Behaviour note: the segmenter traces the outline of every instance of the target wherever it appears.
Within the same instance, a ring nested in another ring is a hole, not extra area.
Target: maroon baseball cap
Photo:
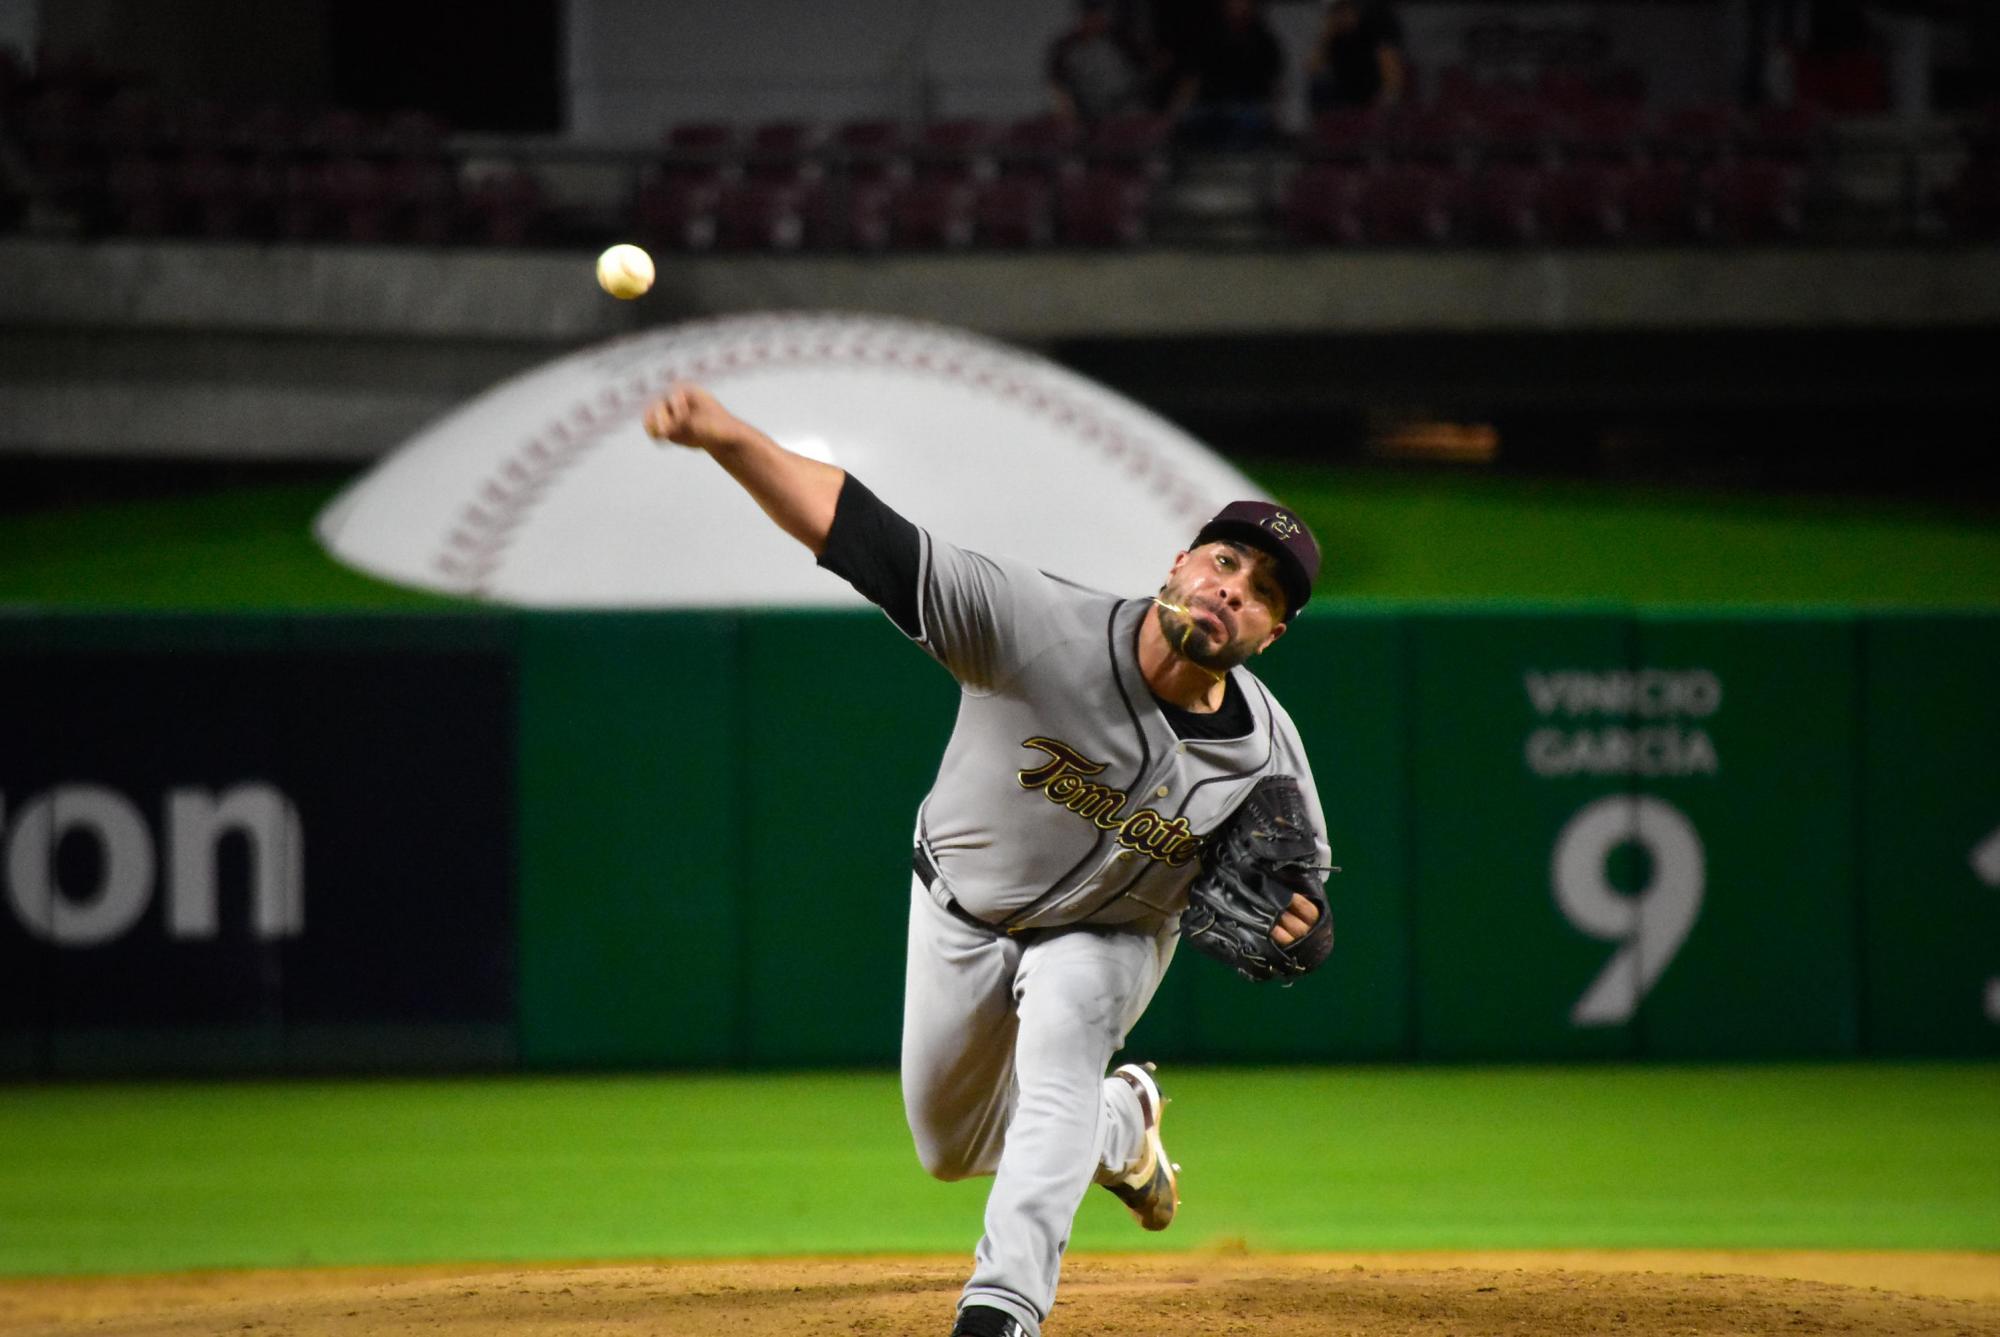
[[[1274,572],[1287,601],[1286,622],[1296,615],[1309,598],[1322,562],[1319,546],[1308,528],[1293,512],[1272,502],[1242,499],[1228,505],[1200,529],[1190,548],[1216,541],[1232,540],[1256,547],[1274,556]]]

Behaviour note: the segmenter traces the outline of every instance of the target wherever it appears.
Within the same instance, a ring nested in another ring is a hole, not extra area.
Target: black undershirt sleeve
[[[918,586],[923,542],[918,527],[890,508],[851,474],[845,477],[836,505],[836,511],[818,565],[847,580],[860,593],[878,605],[904,633],[914,639],[921,635]]]

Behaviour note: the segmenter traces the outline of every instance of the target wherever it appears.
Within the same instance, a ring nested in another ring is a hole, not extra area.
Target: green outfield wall
[[[954,684],[873,612],[156,615],[0,614],[0,1072],[15,1077],[134,1072],[880,1064],[897,1046],[911,822],[954,718]],[[1212,1061],[1686,1059],[2000,1054],[2000,616],[1338,608],[1311,610],[1258,669],[1291,709],[1312,755],[1340,873],[1330,885],[1338,940],[1329,968],[1289,989],[1255,989],[1198,957],[1174,968],[1131,1044],[1153,1057]]]

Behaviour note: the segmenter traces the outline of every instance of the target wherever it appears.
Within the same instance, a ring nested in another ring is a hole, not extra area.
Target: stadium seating
[[[746,179],[777,184],[803,186],[819,179],[824,170],[818,156],[821,137],[817,127],[806,121],[782,120],[761,123],[753,127],[741,159],[742,173]]]
[[[1148,231],[1148,211],[1152,194],[1151,182],[1141,175],[1125,170],[1091,170],[1061,183],[1057,204],[1059,240],[1067,244],[1088,247],[1134,246],[1144,241]]]
[[[1302,156],[1307,162],[1358,165],[1381,162],[1389,152],[1392,118],[1371,108],[1335,108],[1318,113],[1308,128],[1301,147]]]
[[[747,178],[727,186],[712,203],[712,242],[718,249],[736,251],[788,251],[798,249],[805,240],[804,197],[810,186],[799,181]]]
[[[1175,144],[1170,123],[1152,114],[1114,117],[1087,128],[1043,114],[1006,121],[956,115],[919,124],[877,116],[829,124],[794,118],[742,126],[709,118],[666,126],[654,154],[632,160],[622,202],[561,209],[532,158],[493,166],[470,157],[437,118],[413,109],[378,116],[350,108],[170,97],[84,62],[30,74],[17,62],[0,63],[0,132],[13,142],[32,196],[71,214],[84,232],[224,238],[520,245],[599,242],[611,231],[666,250],[856,250],[1135,245],[1176,217],[1177,189],[1197,152]],[[1432,95],[1389,111],[1342,109],[1320,113],[1292,145],[1265,150],[1244,223],[1302,245],[1587,245],[1698,240],[1747,245],[1802,239],[1816,224],[1807,202],[1838,201],[1828,183],[1835,145],[1829,111],[1809,104],[1753,110],[1725,101],[1653,106],[1636,74],[1620,66],[1552,67],[1524,85],[1445,68]],[[1993,155],[1974,146],[1948,186],[1910,194],[1934,233],[1991,235]],[[0,184],[0,227],[20,224],[29,197],[19,181]]]
[[[1047,189],[1052,189],[1063,177],[1074,174],[1081,166],[1077,156],[1080,137],[1074,124],[1052,116],[1041,115],[1023,118],[1010,123],[1003,132],[995,151],[996,166],[1000,177],[1024,177],[1038,181]]]
[[[970,180],[919,178],[895,188],[889,201],[890,244],[904,249],[963,249],[974,241],[976,188]]]
[[[996,123],[976,118],[956,118],[931,122],[920,128],[911,149],[914,174],[920,181],[968,184],[990,180],[997,172],[995,152],[1003,132]]]
[[[1706,226],[1710,235],[1730,242],[1753,242],[1794,239],[1805,233],[1805,172],[1799,165],[1766,158],[1719,163],[1708,170],[1704,184],[1707,199]]]
[[[1004,248],[1036,248],[1050,244],[1055,236],[1050,186],[1037,176],[1022,174],[1005,174],[982,187],[974,207],[975,238],[982,245]]]
[[[1529,244],[1543,239],[1543,197],[1546,179],[1538,168],[1504,161],[1491,163],[1465,178],[1458,192],[1460,200],[1460,235],[1468,241],[1507,244]]]
[[[1433,245],[1450,241],[1459,229],[1464,179],[1448,169],[1423,163],[1396,163],[1368,175],[1360,199],[1364,235],[1371,243]]]
[[[1297,243],[1359,245],[1367,239],[1361,204],[1366,178],[1361,168],[1337,163],[1314,163],[1302,167],[1289,179],[1282,198],[1281,217],[1286,236]]]

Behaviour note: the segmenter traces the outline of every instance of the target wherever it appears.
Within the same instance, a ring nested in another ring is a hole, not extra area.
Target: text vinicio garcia
[[[1717,774],[1720,763],[1714,744],[1702,724],[1720,709],[1724,693],[1719,679],[1710,669],[1650,669],[1600,671],[1579,669],[1531,670],[1524,674],[1524,689],[1535,713],[1550,723],[1534,730],[1525,741],[1525,761],[1535,775],[1550,778],[1579,775],[1691,776]]]

